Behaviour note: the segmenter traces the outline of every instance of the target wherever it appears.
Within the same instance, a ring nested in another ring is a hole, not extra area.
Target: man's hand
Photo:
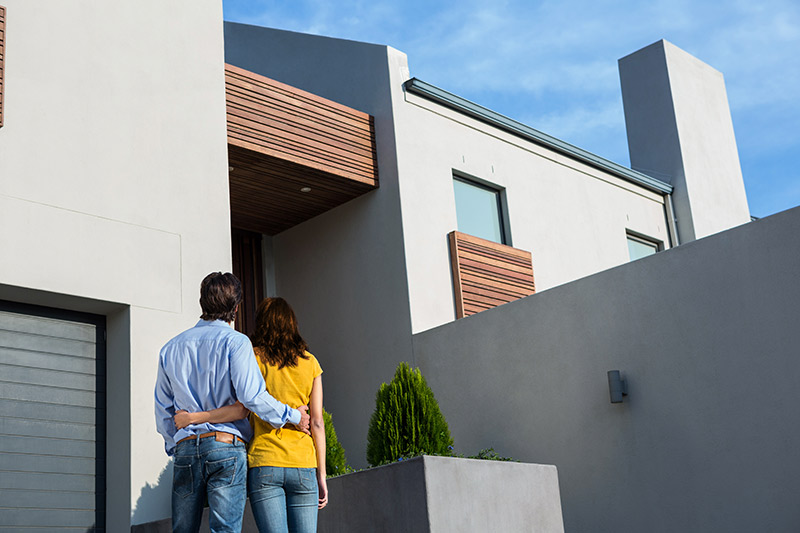
[[[297,409],[301,414],[301,418],[300,423],[296,425],[297,429],[309,435],[310,435],[309,427],[310,425],[310,417],[308,413],[308,409],[309,409],[307,405],[304,405],[297,408]]]
[[[184,410],[178,410],[174,416],[174,421],[176,429],[180,430],[193,423],[191,413]]]

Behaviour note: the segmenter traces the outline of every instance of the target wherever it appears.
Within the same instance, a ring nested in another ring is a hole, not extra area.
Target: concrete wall
[[[395,153],[394,94],[389,88],[404,81],[395,78],[390,66],[405,59],[400,53],[387,47],[230,23],[225,23],[225,61],[373,115],[375,123],[380,185],[378,189],[271,238],[277,295],[284,296],[296,310],[301,331],[324,369],[325,406],[334,416],[337,432],[352,465],[365,466],[366,437],[369,418],[374,408],[374,396],[381,382],[390,379],[398,362],[411,357],[409,310]]]
[[[800,412],[796,409],[800,363],[798,359],[800,302],[800,254],[795,245],[800,228],[799,207],[416,335],[414,339],[415,359],[433,390],[450,425],[457,450],[472,452],[491,445],[504,456],[558,466],[566,531],[576,531],[796,531],[800,523],[797,501],[800,496]],[[621,370],[629,385],[629,395],[622,404],[610,404],[606,371]]]
[[[748,222],[750,218],[723,76],[720,72],[668,42],[661,40],[619,60],[619,64],[629,149],[632,168],[672,183],[677,223],[681,242],[688,242]]]
[[[107,525],[110,531],[124,531],[133,522],[149,521],[169,515],[169,475],[157,482],[166,462],[162,443],[154,428],[152,395],[158,350],[165,341],[195,322],[199,315],[198,290],[200,279],[210,271],[231,269],[221,11],[221,2],[176,1],[110,2],[47,0],[7,0],[4,124],[0,133],[0,298],[106,314],[108,318],[109,412]],[[146,488],[157,495],[144,504],[139,500]]]

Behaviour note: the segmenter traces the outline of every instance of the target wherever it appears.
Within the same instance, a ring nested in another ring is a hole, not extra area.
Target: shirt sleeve
[[[163,365],[163,356],[160,354],[155,390],[155,414],[157,431],[161,434],[164,439],[166,452],[169,457],[173,455],[175,446],[174,437],[176,430],[173,419],[175,412],[173,391],[170,382]]]
[[[233,347],[230,356],[230,369],[232,384],[238,400],[247,408],[263,420],[276,428],[283,427],[287,422],[298,424],[301,418],[300,412],[278,401],[266,391],[265,383],[257,364],[250,340],[245,338],[238,346]]]

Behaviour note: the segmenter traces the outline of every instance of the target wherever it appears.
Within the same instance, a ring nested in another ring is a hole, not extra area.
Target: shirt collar
[[[214,327],[227,327],[232,329],[232,325],[227,322],[218,319],[211,321],[200,319],[195,327],[213,326]]]

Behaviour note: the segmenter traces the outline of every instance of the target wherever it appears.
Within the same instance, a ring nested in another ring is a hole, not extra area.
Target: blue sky
[[[721,71],[725,77],[751,214],[761,217],[800,205],[800,4],[795,0],[729,1],[722,0],[574,1],[473,0],[389,2],[382,0],[223,0],[224,20],[389,45],[408,54],[410,74],[610,160],[630,166],[616,60],[663,37]]]

